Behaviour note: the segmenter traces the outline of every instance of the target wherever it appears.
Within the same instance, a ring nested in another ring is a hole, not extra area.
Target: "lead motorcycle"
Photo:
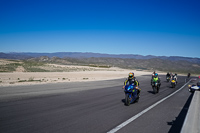
[[[139,101],[139,97],[138,92],[138,90],[139,92],[138,87],[135,86],[137,85],[126,85],[122,88],[124,88],[125,96],[125,105],[129,106],[131,104],[135,102],[138,102]]]
[[[152,87],[154,94],[158,93],[159,92],[160,84],[159,86],[158,82],[154,82],[154,80],[152,83]]]

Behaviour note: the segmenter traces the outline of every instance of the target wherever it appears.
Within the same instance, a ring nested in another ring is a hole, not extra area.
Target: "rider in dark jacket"
[[[171,77],[170,73],[168,72],[166,75],[166,77]]]
[[[190,73],[188,73],[188,78],[190,78]]]

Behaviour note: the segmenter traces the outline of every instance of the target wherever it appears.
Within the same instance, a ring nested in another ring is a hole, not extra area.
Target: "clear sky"
[[[0,0],[0,52],[46,52],[50,53],[55,52],[88,52],[114,54],[135,54],[146,55],[169,56],[200,57],[200,0]]]

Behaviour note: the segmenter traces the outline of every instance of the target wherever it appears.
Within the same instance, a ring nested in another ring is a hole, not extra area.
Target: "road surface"
[[[49,84],[43,85],[22,86],[10,87],[0,87],[0,132],[3,133],[60,133],[104,133],[110,131],[122,123],[126,121],[167,96],[171,94],[180,88],[185,84],[185,77],[178,76],[178,83],[176,88],[171,88],[170,83],[166,83],[165,76],[160,76],[162,85],[159,93],[154,95],[150,83],[151,75],[144,75],[136,78],[140,81],[141,97],[138,103],[132,104],[129,106],[124,106],[124,100],[125,96],[122,87],[124,79],[105,81],[86,82],[68,83]],[[131,132],[144,133],[148,132],[149,133],[180,132],[188,109],[192,98],[192,94],[188,92],[187,85],[178,92],[145,113],[136,119],[117,131],[117,133]]]

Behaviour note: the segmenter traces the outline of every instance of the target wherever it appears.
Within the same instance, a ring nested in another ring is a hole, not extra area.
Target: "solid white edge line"
[[[191,79],[186,83],[179,89],[166,97],[157,102],[144,110],[136,115],[132,117],[116,127],[106,133],[115,133],[116,132],[127,125],[128,124],[130,123],[145,113],[159,104],[175,94],[184,88],[186,84],[187,85],[191,80]]]

